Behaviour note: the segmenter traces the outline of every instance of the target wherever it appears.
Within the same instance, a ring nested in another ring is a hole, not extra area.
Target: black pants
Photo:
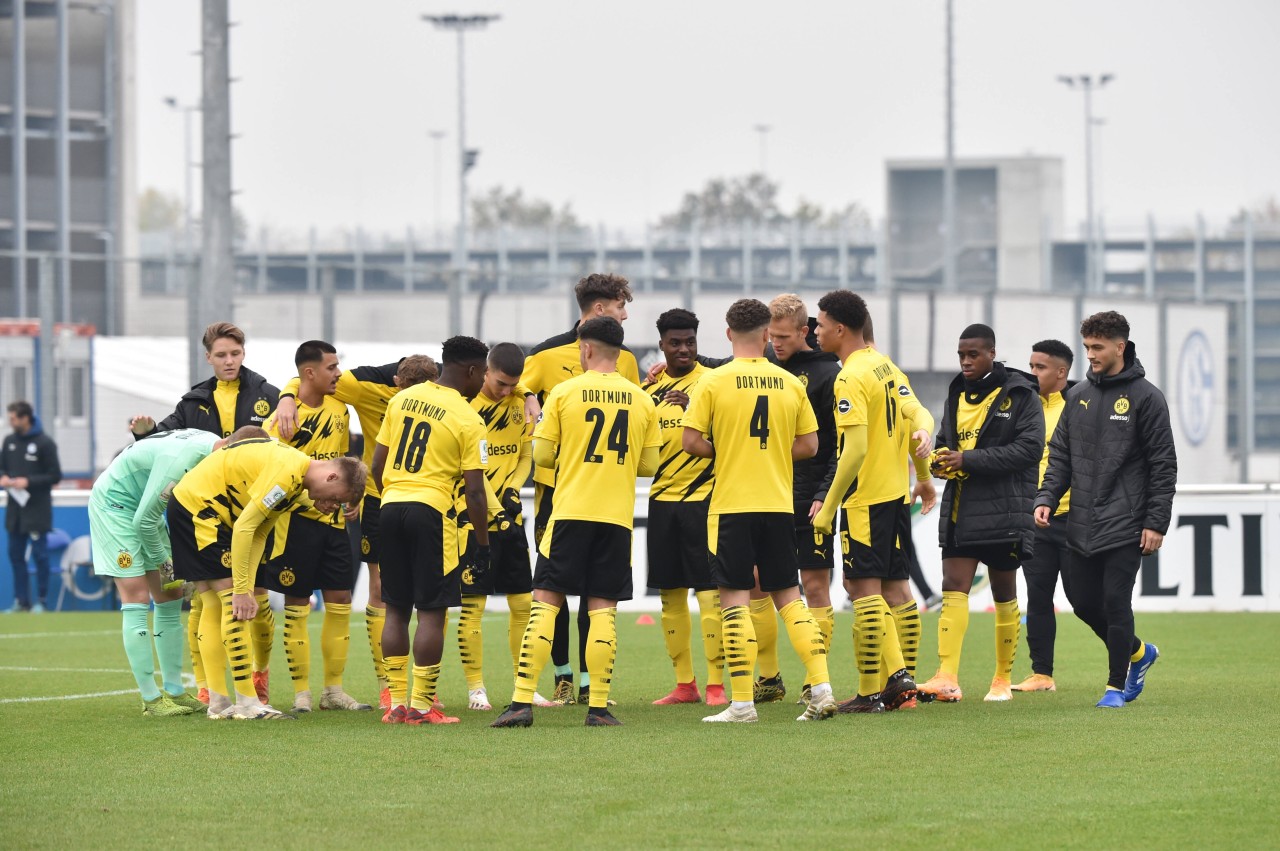
[[[1108,685],[1120,690],[1124,688],[1131,656],[1143,645],[1135,634],[1132,604],[1132,593],[1141,560],[1141,551],[1136,542],[1085,556],[1072,552],[1068,559],[1070,582],[1066,584],[1067,593],[1078,618],[1088,625],[1107,647],[1109,667]]]
[[[1070,575],[1065,562],[1067,557],[1066,538],[1067,514],[1051,517],[1049,528],[1036,528],[1034,555],[1022,563],[1027,588],[1026,633],[1033,673],[1053,677],[1054,649],[1056,638],[1056,617],[1053,603],[1059,574],[1070,599]]]
[[[909,534],[898,539],[906,560],[910,578],[926,601],[934,596],[934,592],[924,575],[917,556],[912,535]]]

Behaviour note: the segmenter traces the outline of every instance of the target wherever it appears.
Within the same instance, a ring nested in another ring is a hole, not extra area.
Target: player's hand
[[[689,396],[682,391],[676,390],[670,390],[664,396],[662,401],[685,409],[689,402]]]
[[[488,576],[491,568],[491,550],[489,546],[482,546],[477,544],[472,551],[468,552],[469,567],[471,572],[473,585],[482,585]]]
[[[949,472],[957,472],[963,470],[963,451],[948,449],[945,448],[938,451],[935,457],[935,462],[940,464]]]
[[[0,475],[0,487],[8,487],[10,484],[10,478],[6,475]]]
[[[514,523],[519,523],[522,518],[523,505],[518,488],[511,487],[504,489],[499,499],[502,509]]]
[[[815,517],[821,509],[825,501],[816,499],[812,503],[808,515],[810,522],[812,523]]]
[[[1143,528],[1141,536],[1141,551],[1144,556],[1151,555],[1161,548],[1164,539],[1164,535],[1153,530]]]
[[[129,429],[135,436],[142,436],[147,434],[154,430],[156,424],[153,418],[144,414],[140,414],[131,418],[129,424]]]
[[[232,610],[233,616],[236,620],[245,621],[251,620],[256,616],[258,609],[258,605],[255,598],[252,594],[233,594],[232,601]]]
[[[297,425],[297,403],[295,398],[290,396],[280,396],[274,415],[278,432],[282,440],[288,441],[292,439],[296,431]]]
[[[1036,526],[1040,528],[1047,528],[1050,524],[1051,511],[1049,506],[1042,505],[1035,507],[1033,515]],[[1144,545],[1145,543],[1145,530],[1144,532]]]
[[[17,489],[24,489],[28,488],[29,482],[28,477],[18,476],[9,478],[8,481],[7,486]]]
[[[910,437],[913,442],[919,441],[914,453],[915,457],[922,459],[927,458],[932,450],[932,436],[929,431],[922,429],[917,431]]]
[[[921,515],[928,515],[936,505],[937,501],[937,494],[936,487],[931,479],[921,482],[917,482],[912,491],[912,500],[921,499],[922,503]]]
[[[525,396],[525,402],[524,411],[527,424],[536,424],[541,416],[541,406],[535,394],[530,394]]]
[[[359,502],[350,504],[341,504],[344,518],[348,521],[353,521],[358,520],[360,516],[361,505]]]
[[[666,364],[665,360],[660,360],[648,369],[643,383],[652,383],[658,379],[666,370]]]
[[[815,531],[827,535],[832,534],[834,515],[834,509],[828,510],[825,506],[818,510],[812,519],[812,524]]]

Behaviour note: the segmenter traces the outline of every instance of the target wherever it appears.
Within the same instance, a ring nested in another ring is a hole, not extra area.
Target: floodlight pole
[[[1100,292],[1102,288],[1103,270],[1098,242],[1094,201],[1093,154],[1093,137],[1094,121],[1092,111],[1092,97],[1094,89],[1101,89],[1114,78],[1114,74],[1104,73],[1095,78],[1091,75],[1081,74],[1076,76],[1060,75],[1057,80],[1073,90],[1078,86],[1084,93],[1086,190],[1086,292]]]
[[[768,134],[772,129],[772,125],[762,124],[755,124],[753,128],[759,135],[759,171],[762,177],[767,177],[767,138]]]
[[[946,0],[945,11],[946,16],[945,99],[945,155],[943,181],[943,291],[956,292],[958,288],[956,252],[956,186],[954,140],[954,51],[953,0]]]

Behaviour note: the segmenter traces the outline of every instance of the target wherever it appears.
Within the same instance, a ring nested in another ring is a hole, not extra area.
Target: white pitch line
[[[35,697],[4,698],[0,700],[0,704],[26,703],[84,699],[133,694],[139,693],[137,689],[126,689],[92,693]]]
[[[132,673],[129,669],[80,668],[70,667],[46,667],[24,666],[0,666],[0,671],[17,672],[57,672],[80,673],[109,673],[113,674]]]
[[[80,631],[56,632],[21,633],[0,633],[0,639],[10,639],[43,638],[69,636],[95,636],[119,634],[120,630]]]

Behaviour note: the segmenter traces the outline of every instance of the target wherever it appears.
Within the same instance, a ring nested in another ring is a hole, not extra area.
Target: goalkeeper
[[[97,575],[113,577],[121,604],[123,647],[144,704],[143,715],[150,718],[187,715],[205,707],[197,698],[186,693],[181,681],[184,637],[181,622],[182,582],[173,580],[170,543],[164,520],[166,505],[173,489],[185,473],[213,451],[237,440],[268,436],[259,426],[245,426],[224,439],[202,429],[181,429],[155,433],[126,447],[95,482],[88,505],[94,570]],[[156,686],[153,656],[154,639],[154,658],[159,660],[163,688]],[[149,627],[148,615],[152,599],[155,603],[154,623]]]

